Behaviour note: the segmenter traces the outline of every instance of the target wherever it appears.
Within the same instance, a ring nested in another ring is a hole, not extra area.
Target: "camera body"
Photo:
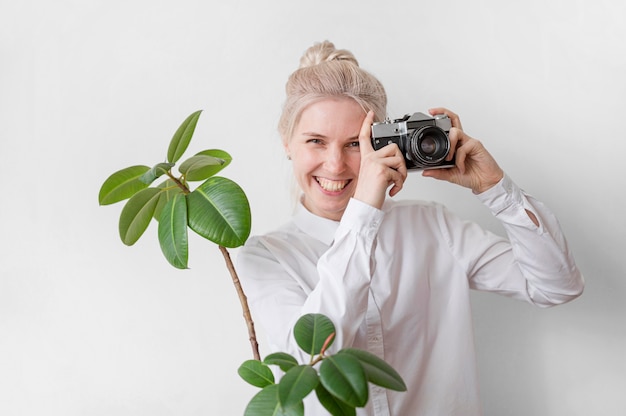
[[[392,121],[388,119],[382,122],[374,123],[372,127],[372,146],[377,150],[391,143],[396,143],[404,156],[407,169],[414,170],[419,170],[439,168],[448,168],[454,166],[454,160],[450,161],[445,160],[450,151],[449,132],[451,128],[451,121],[446,115],[440,114],[432,117],[423,113],[417,112],[411,115],[407,114],[403,118]]]

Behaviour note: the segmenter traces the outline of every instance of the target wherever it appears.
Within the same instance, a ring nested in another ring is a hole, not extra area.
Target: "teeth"
[[[336,192],[342,190],[350,182],[347,180],[332,180],[324,178],[317,177],[316,180],[324,190],[331,192]]]

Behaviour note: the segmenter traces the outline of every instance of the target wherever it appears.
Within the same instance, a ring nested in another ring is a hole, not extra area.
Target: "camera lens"
[[[449,152],[450,144],[447,134],[441,128],[434,126],[426,126],[414,132],[410,139],[411,158],[415,161],[428,166],[436,165],[443,161]]]
[[[437,147],[437,141],[431,136],[427,136],[419,144],[421,152],[426,155],[432,155],[436,153]]]

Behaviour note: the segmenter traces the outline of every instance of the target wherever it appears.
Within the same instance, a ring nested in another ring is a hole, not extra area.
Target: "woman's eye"
[[[347,147],[359,147],[360,143],[357,141],[353,142],[348,143]]]
[[[314,139],[309,139],[307,142],[307,143],[320,144],[323,142],[319,139],[313,138]]]

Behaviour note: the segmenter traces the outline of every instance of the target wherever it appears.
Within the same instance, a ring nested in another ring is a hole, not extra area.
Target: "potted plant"
[[[247,301],[228,250],[243,245],[249,236],[251,228],[251,213],[248,200],[243,189],[232,180],[215,175],[231,163],[232,157],[224,150],[210,149],[199,152],[180,163],[177,174],[172,171],[189,146],[202,110],[189,115],[178,128],[170,141],[165,161],[152,166],[134,165],[115,172],[104,181],[99,192],[99,205],[108,205],[127,200],[121,212],[119,220],[119,235],[124,244],[133,245],[144,233],[153,219],[158,220],[158,237],[163,255],[171,265],[179,269],[186,269],[188,264],[188,229],[215,243],[221,251],[241,304],[254,358],[239,366],[239,375],[249,383],[262,389],[248,404],[244,415],[304,415],[303,399],[314,390],[320,402],[333,415],[354,415],[355,408],[364,406],[368,399],[368,383],[399,391],[407,390],[403,380],[396,371],[378,357],[363,350],[346,348],[331,356],[326,349],[334,342],[335,326],[325,315],[309,314],[300,318],[294,328],[294,336],[299,347],[312,357],[308,363],[301,364],[291,355],[284,353],[270,354],[261,361],[254,325]],[[285,373],[277,383],[269,365],[275,365]],[[203,182],[193,189],[190,182]],[[163,179],[157,186],[150,186],[159,179]]]

